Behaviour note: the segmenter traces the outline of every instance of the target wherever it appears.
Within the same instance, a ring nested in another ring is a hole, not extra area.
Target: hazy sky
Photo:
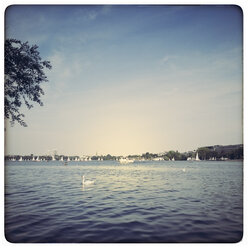
[[[59,154],[77,155],[110,154],[114,155],[139,154],[146,152],[161,152],[170,150],[189,151],[201,146],[218,144],[222,145],[242,143],[242,12],[238,7],[224,6],[106,6],[12,6],[6,10],[6,36],[38,45],[42,58],[51,61],[53,69],[47,72],[49,82],[43,85],[45,94],[42,98],[44,106],[35,105],[30,111],[23,107],[27,129],[16,123],[13,128],[7,125],[7,154],[46,154],[49,150],[56,149]]]

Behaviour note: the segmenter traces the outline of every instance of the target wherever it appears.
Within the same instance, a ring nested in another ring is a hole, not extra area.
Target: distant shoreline
[[[181,153],[177,151],[171,150],[167,152],[157,153],[153,153],[147,152],[140,155],[117,156],[113,156],[109,154],[105,155],[92,155],[94,156],[86,155],[81,156],[75,155],[73,156],[60,154],[59,156],[55,151],[53,155],[36,155],[32,154],[28,155],[5,155],[5,160],[16,161],[79,161],[94,161],[115,160],[119,161],[125,159],[136,161],[144,161],[148,160],[161,161],[186,161],[184,160],[193,161],[198,161],[202,160],[207,161],[243,161],[243,144],[238,144],[236,145],[219,145],[200,147],[197,150],[186,152]]]

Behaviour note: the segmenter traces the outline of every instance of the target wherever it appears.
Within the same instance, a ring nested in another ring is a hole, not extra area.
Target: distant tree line
[[[117,156],[113,156],[109,154],[105,155],[98,156],[96,155],[97,156],[93,156],[92,155],[91,160],[100,160],[98,159],[107,160],[117,160],[118,157]]]
[[[218,160],[222,159],[220,158],[225,158],[233,160],[236,159],[243,159],[243,145],[238,145],[234,146],[222,146],[204,147],[198,148],[197,151],[200,159],[203,160],[208,160],[212,158],[216,158]]]

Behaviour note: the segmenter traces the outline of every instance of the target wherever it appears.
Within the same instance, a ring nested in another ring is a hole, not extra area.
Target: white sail
[[[200,161],[198,154],[198,151],[196,154],[196,161]]]

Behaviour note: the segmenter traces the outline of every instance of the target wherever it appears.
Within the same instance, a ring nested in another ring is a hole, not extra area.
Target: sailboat
[[[199,161],[200,161],[198,154],[198,151],[196,154],[196,159],[194,160]]]

